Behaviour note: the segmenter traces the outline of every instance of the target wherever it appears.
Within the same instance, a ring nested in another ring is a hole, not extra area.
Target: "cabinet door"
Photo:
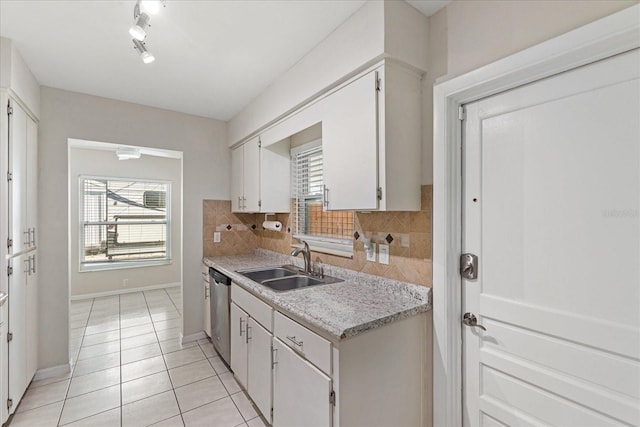
[[[243,178],[244,200],[244,211],[249,212],[259,212],[260,208],[259,204],[260,198],[260,152],[259,139],[257,137],[244,144],[244,171]]]
[[[280,427],[294,427],[302,426],[311,427],[320,426],[324,427],[331,426],[333,409],[329,402],[329,398],[332,386],[331,379],[297,354],[275,337],[273,341],[274,348],[273,391],[273,425]]]
[[[247,327],[248,315],[234,303],[230,304],[230,329],[231,335],[230,339],[231,347],[231,368],[240,384],[246,389],[247,387]]]
[[[242,202],[243,192],[243,178],[244,170],[243,172],[244,147],[242,146],[232,150],[231,173],[231,194],[232,212],[238,212],[242,211],[243,201]]]
[[[29,239],[31,243],[29,246],[32,247],[36,245],[36,241],[38,206],[37,202],[38,174],[38,158],[37,151],[38,147],[37,138],[38,127],[34,120],[27,116],[26,123],[26,214],[26,226],[30,231]]]
[[[204,294],[203,311],[204,315],[203,322],[203,329],[208,337],[211,337],[211,304],[210,284],[205,279],[203,282],[204,290]]]
[[[25,343],[26,349],[26,383],[29,384],[34,376],[38,366],[38,289],[39,285],[38,278],[38,265],[37,252],[28,252],[27,265],[28,270],[26,284],[26,304],[25,311],[26,321],[25,325],[26,329]]]
[[[248,324],[248,393],[265,418],[270,421],[271,415],[272,392],[271,385],[271,343],[272,335],[265,329],[257,323],[254,319],[250,318]]]
[[[6,299],[4,305],[0,306],[0,384],[0,424],[4,424],[8,417],[8,414],[6,404],[8,396],[8,381],[7,377],[8,371],[8,350],[7,346],[8,344],[6,340],[8,318],[7,314],[8,306],[8,302]]]
[[[377,107],[376,72],[371,72],[325,98],[325,117],[322,124],[323,142],[324,181],[327,191],[327,210],[378,210],[378,111]]]
[[[28,384],[27,382],[26,333],[26,306],[27,294],[26,290],[29,264],[28,259],[33,254],[24,254],[16,257],[9,261],[13,269],[13,274],[9,276],[9,304],[8,302],[9,317],[8,332],[13,333],[13,338],[8,344],[8,350],[9,356],[8,361],[9,371],[8,375],[9,389],[9,393],[8,398],[13,400],[14,404],[9,410],[10,414],[14,412]]]
[[[12,174],[12,181],[10,187],[10,238],[13,239],[13,245],[11,253],[18,253],[28,248],[29,239],[28,226],[26,221],[27,201],[27,115],[17,103],[12,101],[13,113],[10,117],[9,156],[9,170]]]

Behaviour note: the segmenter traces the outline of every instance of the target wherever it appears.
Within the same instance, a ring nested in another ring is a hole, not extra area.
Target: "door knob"
[[[462,323],[467,326],[476,327],[478,327],[485,331],[487,330],[483,325],[477,324],[477,319],[475,315],[472,313],[468,312],[463,315],[463,318]]]

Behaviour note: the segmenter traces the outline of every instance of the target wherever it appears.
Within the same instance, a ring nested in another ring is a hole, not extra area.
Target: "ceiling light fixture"
[[[156,15],[164,5],[164,2],[160,0],[144,0],[140,1],[140,10],[150,15]]]
[[[155,58],[146,48],[145,44],[139,40],[133,39],[134,48],[139,54],[142,60],[145,64],[149,64],[155,60]]]
[[[121,147],[116,150],[116,154],[119,160],[139,159],[141,157],[141,153],[139,148],[129,147]]]
[[[149,25],[150,18],[148,14],[144,13],[140,13],[137,17],[136,22],[131,26],[129,30],[129,34],[135,39],[139,41],[143,41],[146,37],[146,30]],[[135,8],[138,8],[137,4]]]
[[[153,62],[155,58],[152,54],[147,51],[144,41],[147,36],[147,30],[150,25],[150,15],[156,15],[165,4],[165,0],[138,0],[134,7],[134,24],[129,28],[129,33],[133,39],[134,47],[145,64]]]

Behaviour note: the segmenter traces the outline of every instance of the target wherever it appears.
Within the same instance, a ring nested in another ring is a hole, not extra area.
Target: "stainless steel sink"
[[[296,272],[286,268],[282,267],[278,267],[276,268],[271,268],[255,270],[247,271],[240,271],[239,273],[250,279],[255,281],[261,283],[266,280],[282,278],[296,275]]]
[[[324,280],[312,278],[307,276],[295,275],[297,276],[293,276],[277,279],[268,280],[261,283],[266,286],[274,290],[279,291],[285,291],[289,290],[302,288],[315,285],[325,284]]]
[[[331,276],[313,277],[304,273],[303,271],[292,265],[288,265],[280,267],[263,268],[237,271],[242,275],[275,291],[286,291],[318,285],[340,282],[343,280]]]

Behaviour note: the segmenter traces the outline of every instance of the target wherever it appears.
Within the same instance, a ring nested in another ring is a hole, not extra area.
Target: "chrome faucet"
[[[310,251],[309,246],[306,241],[302,240],[299,241],[304,245],[304,246],[300,248],[296,248],[291,254],[292,256],[296,256],[302,253],[303,255],[305,266],[305,273],[310,274],[312,273],[311,266],[310,255]]]

